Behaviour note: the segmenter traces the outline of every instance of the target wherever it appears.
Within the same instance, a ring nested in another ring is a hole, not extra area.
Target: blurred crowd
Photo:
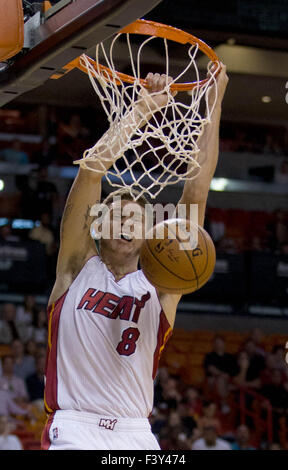
[[[285,360],[285,349],[283,344],[275,345],[269,352],[264,349],[261,341],[263,334],[259,329],[255,329],[236,354],[231,354],[226,351],[226,345],[223,337],[215,335],[211,352],[206,354],[202,365],[204,373],[202,382],[197,384],[185,384],[179,375],[169,373],[169,368],[164,366],[159,369],[155,385],[155,404],[151,418],[152,428],[160,443],[162,449],[187,450],[277,450],[287,449],[288,437],[288,366]],[[245,411],[243,416],[239,407],[240,390],[244,391]],[[265,426],[269,405],[272,411],[272,419],[270,431]]]
[[[43,167],[51,165],[66,166],[72,165],[73,161],[81,156],[85,150],[94,144],[101,137],[108,127],[106,115],[102,109],[70,109],[48,106],[19,106],[19,109],[10,109],[0,110],[0,127],[4,137],[0,138],[0,162],[8,162],[21,165],[29,163]],[[220,134],[220,152],[248,153],[256,155],[267,155],[276,157],[271,168],[266,167],[270,177],[261,176],[261,180],[285,184],[288,180],[288,131],[286,127],[249,123],[233,122],[222,120]]]
[[[154,407],[150,417],[151,428],[163,450],[280,450],[288,446],[288,367],[285,361],[285,344],[276,344],[268,351],[263,340],[263,332],[255,328],[236,353],[227,352],[225,338],[215,333],[210,352],[205,353],[202,365],[203,371],[203,381],[195,383],[183,380],[180,375],[171,372],[165,362],[165,349],[155,381],[155,392]],[[17,433],[25,424],[44,418],[44,380],[47,342],[47,319],[45,306],[37,305],[34,295],[27,295],[23,304],[5,303],[1,304],[0,329],[0,449],[22,449],[23,445]],[[270,405],[272,412],[270,435],[264,425],[267,419],[267,410]],[[237,404],[241,403],[240,390],[244,390],[245,410],[244,418]],[[262,420],[262,428],[258,423]]]
[[[106,131],[105,120],[92,111],[86,108],[84,112],[76,110],[52,108],[46,106],[33,109],[30,108],[18,110],[0,110],[0,120],[2,133],[7,136],[11,136],[9,140],[0,139],[0,161],[4,162],[8,162],[20,165],[27,164],[36,164],[40,167],[46,167],[50,165],[68,166],[73,164],[73,160],[77,158]],[[22,138],[25,134],[26,138]]]
[[[242,153],[247,152],[257,154],[270,154],[282,157],[287,156],[288,138],[287,127],[282,126],[247,123],[239,123],[223,121],[220,132],[221,141],[220,142],[220,147],[222,151],[230,151]]]
[[[0,373],[0,450],[21,450],[23,446],[17,434],[27,426],[39,420],[43,421],[45,416],[44,409],[44,378],[46,358],[47,334],[47,317],[45,308],[36,305],[34,296],[27,295],[23,304],[5,303],[1,304],[0,329],[0,348],[1,352]]]
[[[257,211],[251,211],[235,209],[230,209],[226,210],[214,208],[208,206],[206,212],[205,227],[211,236],[218,252],[225,253],[241,253],[249,251],[257,251],[279,255],[288,255],[288,210],[279,209],[273,212]]]
[[[29,174],[21,173],[15,174],[15,196],[7,197],[1,192],[0,217],[31,219],[41,223],[28,234],[29,238],[38,240],[45,245],[49,268],[53,272],[57,247],[60,221],[67,195],[72,183],[70,179],[62,183],[60,188],[49,174],[50,165],[71,166],[74,160],[79,158],[87,148],[93,145],[105,131],[107,126],[107,119],[92,109],[79,110],[44,106],[23,106],[18,109],[10,109],[0,110],[0,123],[3,136],[12,136],[7,140],[0,136],[0,162],[9,162],[20,166],[29,163],[37,165]],[[286,255],[288,251],[288,212],[283,210],[264,214],[255,222],[254,213],[246,211],[221,211],[208,208],[206,219],[206,228],[211,235],[218,250],[227,253],[235,253],[247,250],[263,251]],[[250,152],[257,154],[275,155],[274,181],[285,185],[288,181],[288,161],[287,157],[288,141],[287,128],[226,122],[221,123],[220,147],[221,151]],[[0,231],[0,239],[4,240],[15,236],[8,224]],[[41,139],[35,140],[35,136]]]

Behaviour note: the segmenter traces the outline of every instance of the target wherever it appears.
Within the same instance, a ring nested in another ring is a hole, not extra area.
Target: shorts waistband
[[[129,418],[106,416],[88,412],[71,410],[57,410],[54,415],[54,419],[52,420],[59,419],[68,420],[80,422],[88,424],[93,424],[104,430],[119,431],[131,432],[136,431],[151,431],[151,426],[147,418]]]

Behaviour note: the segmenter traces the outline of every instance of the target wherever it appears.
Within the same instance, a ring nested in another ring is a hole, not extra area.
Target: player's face
[[[113,248],[117,246],[120,249],[128,253],[132,252],[139,253],[143,241],[145,224],[144,212],[144,208],[136,202],[123,199],[123,200],[111,203],[109,207],[109,217],[110,233],[109,242]]]

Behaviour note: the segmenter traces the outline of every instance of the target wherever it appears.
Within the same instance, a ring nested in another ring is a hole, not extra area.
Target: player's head
[[[104,210],[106,209],[106,214],[103,219],[102,226],[103,235],[100,240],[100,250],[109,248],[112,250],[120,250],[128,255],[134,254],[138,256],[145,234],[145,211],[149,203],[145,196],[138,194],[135,190],[130,191],[124,188],[109,194],[103,202]]]

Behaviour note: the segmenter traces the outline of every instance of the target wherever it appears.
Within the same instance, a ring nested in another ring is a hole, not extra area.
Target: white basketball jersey
[[[159,358],[165,344],[171,333],[171,329],[161,306],[155,289],[148,281],[141,270],[129,274],[117,281],[98,256],[93,256],[85,265],[64,295],[48,308],[49,327],[46,372],[45,403],[47,411],[51,413],[58,409],[93,412],[99,415],[134,418],[148,417],[153,407],[153,382],[157,369]]]

